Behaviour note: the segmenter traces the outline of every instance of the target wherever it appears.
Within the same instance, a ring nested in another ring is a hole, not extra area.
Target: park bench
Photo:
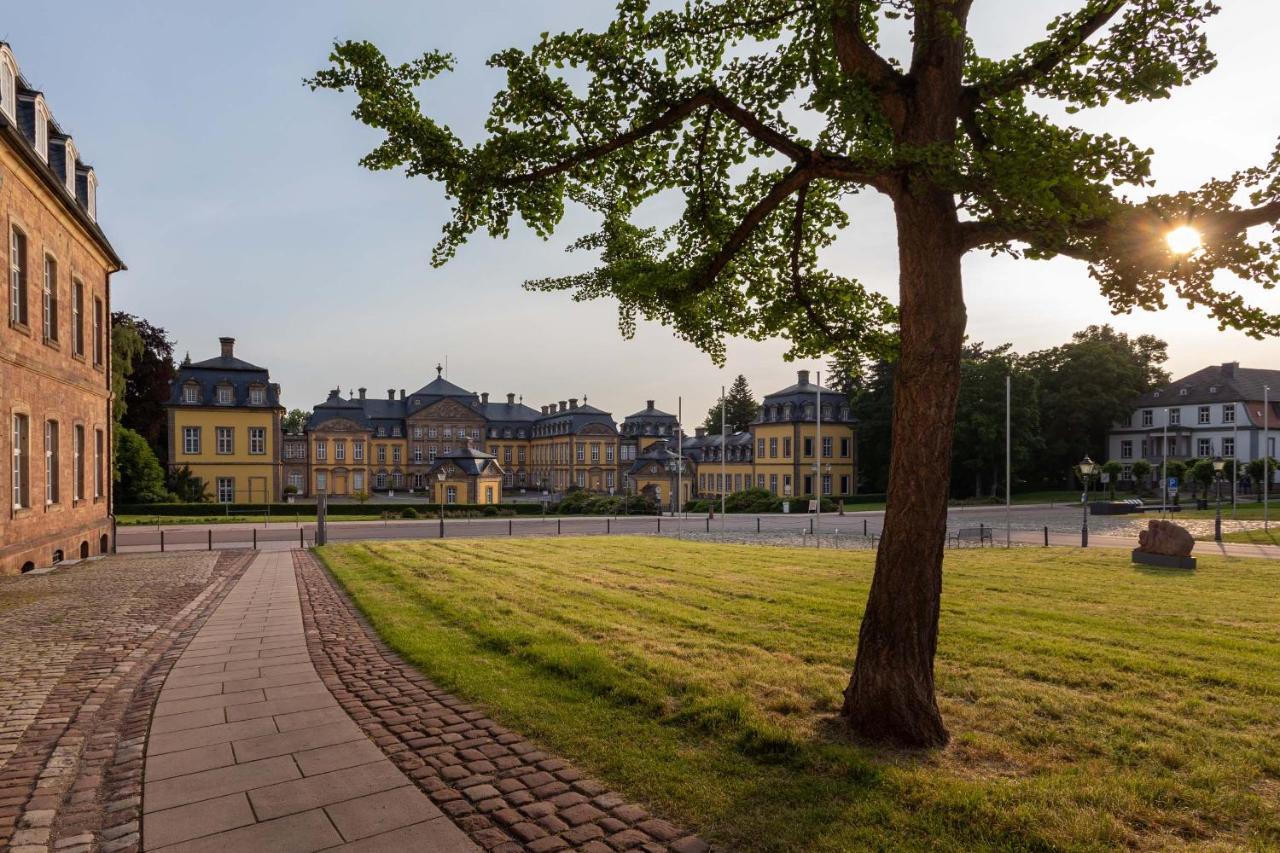
[[[948,536],[948,543],[958,547],[964,542],[977,542],[980,547],[988,543],[993,543],[993,529],[984,525],[980,525],[977,527],[961,528]]]

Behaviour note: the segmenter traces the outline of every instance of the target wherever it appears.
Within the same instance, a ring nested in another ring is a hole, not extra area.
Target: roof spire
[[[436,367],[438,378],[440,378],[442,373],[443,367],[438,361]]]

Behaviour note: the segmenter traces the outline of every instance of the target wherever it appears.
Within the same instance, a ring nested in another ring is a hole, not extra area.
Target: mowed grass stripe
[[[748,850],[1144,848],[1280,844],[1280,761],[1272,744],[1280,717],[1280,609],[1274,600],[1274,564],[1206,558],[1194,575],[1141,571],[1116,552],[1024,549],[948,553],[938,666],[939,701],[957,737],[948,749],[920,756],[865,748],[844,738],[835,715],[850,665],[872,565],[871,554],[716,545],[647,537],[564,538],[505,541],[384,542],[328,547],[321,554],[388,642],[432,677],[671,818],[702,830],[731,849]]]

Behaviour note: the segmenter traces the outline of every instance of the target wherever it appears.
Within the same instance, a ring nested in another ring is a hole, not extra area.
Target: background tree
[[[195,503],[208,501],[212,499],[205,482],[201,477],[195,475],[186,464],[179,468],[172,470],[167,480],[167,487],[178,501]]]
[[[1010,416],[1010,431],[1012,435],[1012,468],[1014,472],[1027,470],[1028,465],[1040,452],[1040,430],[1037,387],[1034,379],[1022,369],[1009,343],[987,351],[981,342],[967,345],[961,367],[961,380],[957,403],[952,470],[952,493],[962,494],[969,490],[976,497],[1003,492],[1002,485],[1005,479],[1006,415],[1006,377],[1011,377],[1012,405]]]
[[[173,499],[166,486],[164,470],[148,443],[137,433],[129,428],[117,425],[114,431],[114,455],[117,473],[116,499],[123,504],[168,502]]]
[[[966,323],[961,259],[976,249],[1041,258],[1063,255],[1083,260],[1115,311],[1163,307],[1166,292],[1258,337],[1280,332],[1280,320],[1221,287],[1220,268],[1267,287],[1280,279],[1280,254],[1247,239],[1247,228],[1280,219],[1280,157],[1185,193],[1126,197],[1126,187],[1149,194],[1151,151],[1124,139],[1056,124],[1038,109],[1045,99],[1079,109],[1163,98],[1214,67],[1202,25],[1218,9],[1211,0],[1088,0],[1050,22],[1045,37],[1005,60],[979,56],[967,31],[972,0],[692,0],[676,10],[650,11],[647,0],[618,0],[616,19],[602,32],[547,33],[530,50],[504,49],[489,60],[506,74],[478,144],[465,145],[446,124],[421,112],[417,87],[452,68],[454,58],[437,50],[395,66],[370,42],[340,42],[310,85],[357,92],[356,119],[385,133],[385,138],[361,163],[372,170],[401,167],[441,184],[454,210],[433,258],[442,264],[477,230],[503,238],[515,216],[542,237],[553,233],[571,202],[595,212],[601,227],[572,244],[597,259],[595,270],[527,283],[533,289],[573,292],[574,299],[616,298],[622,333],[633,334],[638,317],[663,322],[723,363],[727,338],[785,338],[792,357],[882,351],[894,320],[899,322],[888,502],[884,530],[842,713],[853,730],[868,738],[912,745],[939,745],[949,738],[934,699],[934,672],[952,435]],[[876,191],[892,204],[897,229],[899,306],[820,266],[819,256],[851,222],[843,201],[859,191]],[[642,203],[664,193],[683,195],[677,220],[664,229],[649,227],[639,213]],[[1176,256],[1163,237],[1184,224],[1204,235],[1200,252]],[[900,58],[882,49],[881,28],[909,23],[910,50]]]
[[[728,390],[724,398],[718,399],[715,404],[709,411],[703,425],[710,434],[720,434],[722,430],[722,400],[724,404],[730,433],[746,431],[758,415],[760,406],[754,397],[744,375],[739,374]]]
[[[309,415],[303,410],[295,408],[289,411],[282,420],[282,427],[285,432],[290,433],[302,433]]]
[[[161,461],[168,458],[167,414],[165,408],[170,392],[170,385],[176,373],[173,355],[173,343],[165,329],[154,325],[142,318],[123,312],[113,312],[112,317],[113,328],[128,325],[137,334],[143,347],[132,355],[130,373],[125,377],[123,398],[127,405],[121,423],[135,431],[145,439]]]
[[[1274,473],[1277,469],[1277,460],[1273,457],[1260,458],[1247,462],[1245,470],[1254,486],[1257,500],[1261,501],[1263,497],[1263,487],[1264,481],[1274,480]]]
[[[115,424],[121,424],[128,411],[129,405],[129,397],[127,393],[127,383],[135,364],[145,349],[145,343],[138,331],[130,321],[118,323],[113,322],[111,329],[111,378],[113,398],[112,411]]]
[[[1123,472],[1123,467],[1122,463],[1113,460],[1107,462],[1102,466],[1102,470],[1108,477],[1108,489],[1109,499],[1114,501],[1116,497],[1116,486]]]
[[[1134,399],[1154,387],[1168,382],[1168,375],[1161,366],[1167,359],[1167,343],[1152,336],[1129,337],[1107,325],[1090,327],[1074,334],[1071,341],[1063,345],[1030,354],[1025,361],[1040,390],[1040,420],[1044,446],[1038,478],[1043,485],[1061,484],[1070,470],[1087,454],[1095,458],[1105,458],[1107,434],[1115,424],[1124,422],[1131,415]]]
[[[1193,485],[1193,499],[1195,498],[1197,486],[1203,487],[1205,496],[1209,497],[1210,489],[1216,478],[1217,473],[1212,459],[1199,459],[1192,464],[1188,473],[1188,478]]]
[[[893,382],[894,364],[888,358],[866,359],[855,358],[849,359],[836,358],[828,365],[834,386],[849,398],[851,414],[858,424],[856,434],[859,488],[872,493],[883,493],[887,490],[892,432]]]
[[[1134,480],[1135,488],[1135,492],[1139,492],[1145,487],[1149,485],[1152,472],[1152,467],[1150,463],[1143,459],[1138,459],[1131,465],[1131,470]]]

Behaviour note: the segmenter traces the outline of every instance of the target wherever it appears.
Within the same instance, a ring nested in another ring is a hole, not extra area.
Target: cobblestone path
[[[680,853],[704,853],[709,845],[591,779],[562,759],[553,756],[440,689],[383,645],[366,625],[310,552],[293,552],[311,656],[324,683],[370,739],[444,811],[483,848],[500,853],[556,851],[570,849],[599,853],[627,850]]]
[[[0,849],[31,853],[56,846],[60,853],[77,853],[95,848],[107,852],[137,848],[142,742],[156,685],[147,680],[166,670],[165,657],[187,639],[232,578],[248,564],[246,554],[129,555],[68,565],[47,574],[0,578]]]

